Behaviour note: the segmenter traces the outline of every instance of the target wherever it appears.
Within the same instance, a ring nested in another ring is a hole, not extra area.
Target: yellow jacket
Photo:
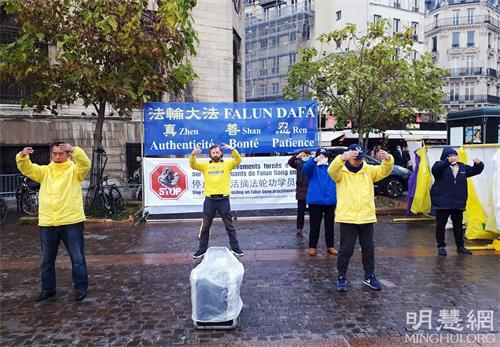
[[[345,163],[339,154],[329,166],[328,171],[331,178],[336,182],[337,190],[337,205],[335,215],[335,221],[341,223],[360,224],[373,223],[377,221],[375,212],[374,189],[373,183],[377,182],[391,174],[395,159],[391,156],[390,160],[384,160],[381,165],[370,165],[364,162],[362,168],[356,173],[351,172],[345,167]]]
[[[39,226],[56,226],[72,224],[84,221],[85,217],[83,206],[82,192],[81,185],[91,166],[90,161],[83,150],[78,147],[73,147],[72,157],[74,161],[70,160],[63,163],[52,163],[40,166],[31,162],[28,155],[21,157],[18,153],[16,156],[17,165],[22,174],[35,181],[40,183],[39,200]]]
[[[214,162],[198,162],[195,156],[191,155],[189,159],[190,167],[203,173],[204,179],[204,195],[207,196],[216,194],[229,195],[230,193],[230,172],[241,163],[242,159],[238,151],[235,148],[232,152],[233,159],[224,160],[216,163]]]

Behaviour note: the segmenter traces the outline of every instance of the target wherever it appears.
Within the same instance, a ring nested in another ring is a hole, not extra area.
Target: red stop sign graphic
[[[150,174],[151,181],[150,182],[150,190],[154,192],[160,199],[169,200],[177,200],[187,189],[187,175],[180,167],[175,164],[160,164]]]

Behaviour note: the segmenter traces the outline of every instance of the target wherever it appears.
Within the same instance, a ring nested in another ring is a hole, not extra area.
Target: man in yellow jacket
[[[42,290],[36,300],[37,302],[46,300],[56,295],[56,283],[55,262],[60,241],[63,242],[71,258],[75,295],[75,300],[82,300],[87,296],[88,277],[84,251],[84,239],[83,235],[85,218],[83,204],[81,185],[90,168],[90,162],[83,149],[61,142],[56,142],[51,145],[51,164],[39,166],[31,162],[29,155],[35,151],[30,147],[26,147],[16,155],[17,166],[21,173],[40,184],[39,199],[39,220],[41,247],[42,251],[41,269]]]
[[[195,157],[202,152],[199,146],[193,150],[189,159],[190,167],[195,170],[200,171],[204,177],[204,191],[205,199],[203,209],[203,221],[200,230],[200,239],[198,251],[194,253],[193,258],[201,258],[205,254],[208,247],[209,239],[209,232],[213,219],[218,211],[224,223],[230,242],[230,246],[233,253],[237,256],[244,256],[239,246],[234,225],[233,225],[229,199],[230,191],[230,177],[231,171],[241,163],[242,158],[236,149],[224,143],[223,146],[215,145],[209,149],[210,162],[198,162]],[[223,160],[223,148],[232,151],[233,159]]]
[[[329,174],[336,183],[337,191],[337,204],[335,220],[340,224],[340,245],[337,262],[338,273],[337,290],[343,292],[347,291],[346,273],[348,268],[349,261],[353,253],[358,235],[362,250],[362,258],[365,275],[363,283],[375,290],[380,290],[381,286],[374,273],[375,266],[374,257],[374,244],[373,237],[376,218],[374,196],[374,183],[388,176],[392,171],[394,160],[390,154],[382,150],[378,152],[383,164],[375,166],[363,162],[364,152],[359,145],[355,144],[349,146],[347,151],[337,157],[331,164],[328,170]]]

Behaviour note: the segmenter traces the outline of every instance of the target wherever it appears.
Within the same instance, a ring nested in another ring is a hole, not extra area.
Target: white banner
[[[288,166],[288,157],[243,157],[242,163],[231,172],[231,192],[230,201],[232,210],[243,210],[293,208],[297,206],[295,198],[295,190],[296,170]],[[161,214],[191,212],[202,212],[204,198],[203,193],[203,187],[204,183],[203,176],[200,172],[190,168],[188,158],[144,158],[144,190],[145,208],[152,214]],[[208,158],[198,158],[199,161],[208,161]]]

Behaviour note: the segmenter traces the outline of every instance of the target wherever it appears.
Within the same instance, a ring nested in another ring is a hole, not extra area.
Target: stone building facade
[[[429,1],[427,7],[425,31],[427,50],[431,52],[436,66],[447,70],[445,90],[447,95],[443,102],[446,112],[469,108],[489,106],[500,104],[500,82],[498,73],[500,65],[500,6],[498,0],[470,0],[456,1],[451,0],[447,1]]]
[[[244,11],[241,1],[199,0],[192,13],[195,28],[198,33],[199,43],[196,56],[191,58],[194,69],[198,77],[187,89],[181,101],[208,101],[221,102],[244,101]],[[14,155],[26,145],[34,146],[38,153],[40,161],[48,160],[48,147],[52,141],[64,141],[81,146],[91,156],[95,120],[92,115],[94,110],[78,103],[68,106],[59,106],[57,118],[47,113],[39,114],[31,109],[21,109],[19,104],[20,94],[14,94],[4,84],[0,89],[0,175],[16,173]],[[127,178],[136,165],[135,158],[141,153],[142,125],[141,111],[137,110],[131,119],[125,119],[111,115],[105,120],[103,131],[103,145],[109,157],[106,174],[122,183],[126,182]],[[17,30],[14,22],[3,13],[1,17],[0,34],[1,42],[8,42],[15,37]],[[165,96],[162,101],[169,101],[169,96]]]

